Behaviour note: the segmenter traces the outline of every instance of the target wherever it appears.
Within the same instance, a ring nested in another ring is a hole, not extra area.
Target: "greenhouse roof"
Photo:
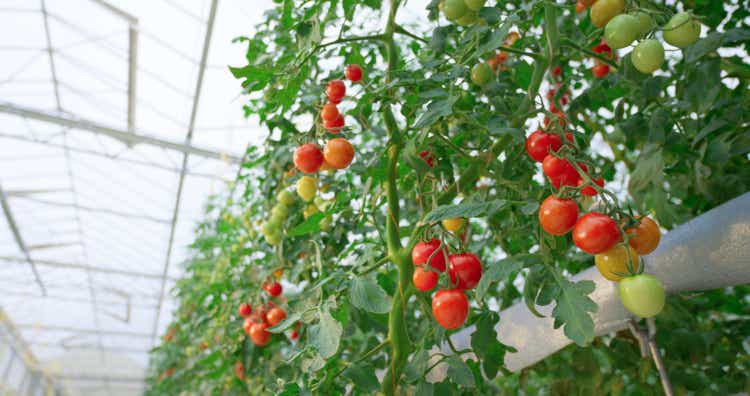
[[[272,0],[115,1],[111,0],[0,0],[0,51],[3,61],[0,66],[0,196],[3,210],[0,222],[0,260],[2,264],[0,304],[43,369],[64,381],[71,394],[141,394],[149,350],[158,343],[176,305],[170,291],[181,272],[196,221],[200,220],[207,196],[222,189],[225,182],[233,179],[248,141],[262,137],[256,121],[243,118],[237,84],[225,65],[242,63],[243,50],[230,42],[235,37],[250,32]]]

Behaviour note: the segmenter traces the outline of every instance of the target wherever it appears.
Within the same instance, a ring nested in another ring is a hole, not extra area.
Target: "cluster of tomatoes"
[[[255,345],[264,346],[270,342],[272,335],[267,329],[276,325],[283,321],[287,316],[285,310],[269,300],[256,306],[255,311],[250,303],[241,303],[238,308],[238,315],[243,318],[243,330],[250,338]],[[262,287],[270,297],[277,297],[281,295],[282,291],[282,285],[278,282],[274,281],[272,282],[265,282]],[[293,340],[297,339],[299,335],[296,329],[290,333],[289,338]],[[299,322],[296,327],[299,328]]]
[[[637,45],[633,49],[630,59],[634,67],[643,74],[651,74],[662,67],[665,56],[663,45],[651,34],[656,26],[655,22],[651,15],[653,11],[644,9],[625,14],[626,6],[625,0],[579,0],[577,10],[581,11],[587,7],[591,6],[590,15],[592,23],[599,28],[604,28],[604,37],[610,57],[613,50],[621,49],[629,46],[638,39]],[[702,25],[687,12],[681,12],[674,15],[661,29],[664,41],[678,48],[684,48],[694,43],[699,39]],[[602,77],[607,75],[609,71],[609,66],[598,61],[593,70],[595,77]],[[604,53],[600,43],[598,52],[595,46],[594,51],[598,53]]]
[[[452,21],[462,26],[466,26],[471,25],[479,21],[479,11],[485,4],[487,0],[443,0],[438,3],[438,7],[449,21]]]
[[[491,81],[499,69],[500,71],[507,68],[503,66],[508,57],[508,52],[500,50],[493,55],[485,62],[481,62],[477,64],[472,68],[471,75],[472,82],[482,87]],[[520,37],[517,32],[510,32],[505,39],[502,46],[511,47]]]
[[[448,247],[436,238],[426,241],[420,241],[416,243],[411,252],[412,261],[415,266],[412,279],[415,287],[421,291],[431,291],[437,286],[440,274],[446,272],[446,265],[450,281],[449,287],[436,292],[432,299],[432,306],[433,314],[437,322],[446,329],[456,329],[463,325],[469,313],[469,301],[464,291],[474,288],[482,278],[482,264],[477,256],[468,252],[448,254]],[[449,231],[455,233],[463,230],[465,233],[466,221],[461,218],[443,220],[443,226]]]
[[[655,222],[647,217],[632,219],[620,224],[607,214],[593,211],[579,217],[579,207],[574,195],[596,196],[604,185],[603,178],[590,176],[586,165],[582,162],[572,162],[562,155],[563,150],[575,153],[574,140],[572,133],[560,133],[537,130],[526,139],[526,151],[534,161],[541,162],[543,172],[555,189],[560,190],[559,195],[550,195],[540,205],[538,217],[542,229],[551,235],[564,235],[571,231],[574,244],[584,252],[594,255],[597,267],[605,278],[615,281],[621,281],[618,290],[626,308],[640,317],[650,317],[659,313],[664,306],[664,290],[660,282],[653,275],[641,274],[643,270],[638,257],[652,252],[659,244],[660,232]],[[628,243],[623,243],[624,236]],[[626,229],[623,233],[621,225]]]
[[[295,202],[294,196],[288,190],[281,190],[276,197],[277,203],[271,208],[271,217],[262,224],[260,229],[267,243],[273,246],[279,244],[282,239],[282,228],[284,223],[288,217],[290,212],[290,208]]]

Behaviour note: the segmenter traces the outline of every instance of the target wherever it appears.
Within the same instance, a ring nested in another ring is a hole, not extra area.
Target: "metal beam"
[[[41,279],[35,263],[32,259],[18,228],[5,193],[1,185],[0,186],[0,203],[16,243],[24,255],[25,259],[30,265],[36,281],[40,288],[43,296],[46,296],[47,291]]]
[[[138,25],[138,18],[127,12],[103,0],[91,0],[95,3],[106,9],[116,15],[126,20],[129,24]]]
[[[228,154],[200,148],[187,143],[178,143],[132,132],[124,131],[99,124],[95,122],[64,114],[56,115],[33,109],[4,102],[0,104],[0,113],[12,114],[26,118],[55,124],[78,130],[86,131],[110,137],[120,141],[127,145],[144,144],[159,147],[166,149],[213,159],[226,160],[235,163],[239,163],[240,157]]]
[[[153,279],[162,279],[162,275],[135,271],[131,271],[98,267],[94,267],[81,264],[48,260],[35,260],[35,265],[54,268],[71,269],[89,271],[96,273],[120,275],[140,278]],[[0,261],[20,263],[25,262],[25,259],[20,257],[4,256],[0,256]],[[169,280],[175,281],[178,279],[174,277],[168,277]]]
[[[136,108],[136,91],[137,69],[138,41],[138,32],[137,27],[131,24],[129,28],[129,50],[128,61],[129,65],[128,74],[128,114],[127,121],[128,129],[132,134],[135,130]]]
[[[145,383],[146,379],[141,377],[125,377],[103,376],[72,375],[57,375],[52,373],[49,375],[59,380],[80,381],[100,381],[123,382],[128,382]]]
[[[185,152],[183,158],[181,172],[179,178],[178,187],[173,212],[165,263],[163,273],[163,277],[159,295],[159,300],[157,306],[156,316],[153,327],[152,334],[154,345],[156,341],[161,309],[165,292],[167,276],[169,269],[176,228],[187,166],[189,153]],[[195,123],[207,61],[218,3],[218,0],[212,0],[209,15],[206,26],[206,33],[204,39],[192,107],[185,144],[190,145],[195,127]]]
[[[59,348],[67,350],[71,350],[75,349],[80,350],[103,350],[121,352],[142,353],[149,352],[151,348],[136,348],[126,347],[108,346],[88,345],[66,345],[66,346],[55,343],[41,342],[32,342],[34,341],[28,343],[29,345],[38,347],[55,348]],[[104,378],[102,377],[96,377],[99,378]]]
[[[141,214],[118,211],[105,208],[92,207],[71,203],[58,202],[40,199],[27,196],[16,196],[15,199],[21,199],[48,206],[68,207],[88,212],[101,213],[121,217],[128,219],[135,219],[146,220],[158,223],[169,224],[171,220]]]
[[[133,337],[150,338],[150,333],[144,333],[123,331],[103,330],[71,327],[63,326],[28,324],[16,324],[15,327],[20,329],[43,330],[52,331],[69,332],[85,334],[98,334]]]

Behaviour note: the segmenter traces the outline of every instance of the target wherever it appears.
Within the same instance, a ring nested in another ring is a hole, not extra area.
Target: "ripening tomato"
[[[631,246],[641,255],[646,255],[654,251],[659,245],[661,233],[659,227],[655,221],[648,217],[641,217],[639,225],[628,229],[626,232],[630,237],[628,241]]]
[[[630,260],[633,271],[637,271],[639,267],[639,255],[632,247],[628,246],[627,248],[623,245],[617,245],[612,248],[602,253],[595,255],[595,265],[603,277],[612,281],[619,281],[630,273],[627,267],[628,255],[630,256]]]
[[[325,122],[331,122],[341,115],[340,114],[336,104],[328,102],[321,110],[320,115],[321,119]]]
[[[604,32],[604,39],[611,48],[616,49],[624,48],[628,46],[638,37],[639,29],[639,20],[634,16],[626,14],[615,15],[606,25]]]
[[[328,132],[336,134],[341,131],[345,123],[343,115],[339,114],[336,118],[330,121],[324,121],[323,126]]]
[[[279,296],[282,292],[282,285],[278,282],[274,282],[270,283],[264,283],[263,288],[270,296],[274,297]]]
[[[435,293],[432,300],[432,306],[433,314],[437,322],[443,327],[448,330],[457,329],[465,323],[469,310],[469,303],[464,291],[457,289],[441,290]]]
[[[623,304],[630,312],[640,317],[645,318],[653,317],[661,312],[665,303],[665,291],[663,285],[659,279],[649,274],[640,274],[622,279],[618,286],[618,293]]]
[[[252,312],[252,307],[251,305],[246,303],[242,303],[238,308],[238,312],[239,316],[245,318],[249,316]]]
[[[297,338],[298,340],[299,334],[297,330],[292,330],[289,336],[289,338],[292,340],[296,340]]]
[[[428,265],[441,272],[445,271],[446,265],[446,260],[445,253],[442,251],[434,252],[441,248],[441,241],[438,239],[433,239],[427,242],[420,241],[416,243],[411,252],[412,261],[415,266],[422,266],[426,264],[431,256],[433,256]]]
[[[346,78],[355,83],[361,80],[362,78],[363,72],[361,67],[357,64],[349,64],[345,70],[345,74]]]
[[[662,44],[658,40],[652,39],[647,39],[640,42],[633,50],[631,56],[631,62],[636,69],[642,73],[646,74],[650,74],[659,69],[660,69],[664,61],[665,55]]]
[[[282,205],[290,206],[294,204],[295,200],[295,199],[292,193],[285,189],[280,191],[279,192],[276,197],[278,202],[284,204]]]
[[[527,137],[525,145],[528,155],[535,161],[542,162],[549,153],[549,151],[557,151],[562,146],[562,142],[559,136],[539,130],[537,130]]]
[[[428,291],[433,289],[437,285],[439,276],[437,273],[428,268],[421,266],[419,266],[414,269],[412,280],[415,287],[419,290],[424,291]]]
[[[580,194],[587,196],[594,196],[598,194],[597,190],[591,186],[586,186],[580,190]],[[592,178],[593,182],[600,187],[604,187],[604,179],[600,177],[598,178]],[[585,184],[585,180],[579,177],[577,185],[580,186]]]
[[[590,15],[591,20],[594,25],[599,28],[603,27],[615,16],[624,12],[626,5],[624,0],[598,0],[591,6]]]
[[[344,96],[345,96],[346,90],[344,82],[340,80],[333,80],[328,83],[326,90],[326,94],[330,102],[336,104],[340,103]]]
[[[245,377],[244,372],[244,366],[242,362],[238,360],[235,364],[234,369],[236,377],[244,382]]]
[[[700,35],[701,29],[702,28],[700,22],[692,18],[690,14],[686,12],[680,12],[672,17],[662,29],[662,34],[665,41],[674,46],[680,48],[685,48],[697,41]]]
[[[449,256],[449,266],[448,271],[453,285],[460,289],[466,290],[474,288],[479,282],[482,276],[482,268],[481,263],[478,257],[471,253],[458,253]]]
[[[579,1],[576,2],[576,13],[580,13],[586,10],[586,5],[579,0]]]
[[[294,154],[293,159],[296,168],[302,172],[307,173],[313,173],[317,172],[323,162],[324,155],[320,148],[316,145],[312,143],[307,143],[297,148]]]
[[[296,188],[297,194],[306,202],[310,202],[315,196],[317,192],[317,182],[315,178],[308,176],[303,176],[297,181]]]
[[[544,200],[540,207],[538,216],[541,227],[547,232],[553,235],[562,235],[570,231],[574,226],[578,217],[578,206],[574,199],[561,199],[553,195],[551,195]]]
[[[286,312],[280,307],[274,307],[266,313],[266,319],[267,323],[271,326],[275,326],[286,318],[287,316]]]
[[[519,33],[515,31],[511,31],[513,32],[508,33],[503,43],[506,46],[513,46],[514,44],[520,37]]]
[[[476,85],[483,86],[490,82],[492,79],[494,74],[491,66],[484,62],[480,62],[473,67],[471,73],[471,79]]]
[[[270,341],[272,334],[266,330],[269,326],[265,323],[255,323],[251,325],[249,331],[249,335],[251,339],[254,344],[260,346],[264,346]]]
[[[256,322],[253,317],[248,317],[243,320],[243,329],[245,333],[249,335],[250,333],[250,328],[253,324],[257,323]]]
[[[618,226],[612,218],[604,214],[596,212],[590,212],[579,218],[573,229],[573,242],[582,250],[593,255],[606,251],[613,247],[620,239],[620,232]]]
[[[489,65],[493,72],[496,72],[498,67],[500,63],[495,54],[494,56],[492,56],[486,61],[487,65]]]
[[[606,77],[609,73],[610,69],[609,65],[603,63],[599,63],[592,67],[592,74],[593,74],[595,78],[602,78]]]
[[[459,218],[451,218],[442,220],[442,224],[445,229],[450,232],[454,233],[459,230],[463,227],[465,223],[465,219],[463,218],[457,217]]]
[[[354,148],[348,140],[343,138],[334,138],[327,142],[323,153],[325,161],[336,169],[343,169],[349,166],[354,157]]]

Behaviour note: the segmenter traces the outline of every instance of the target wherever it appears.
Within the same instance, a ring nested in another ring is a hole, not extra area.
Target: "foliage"
[[[587,295],[594,290],[589,282],[572,283],[567,276],[593,265],[593,258],[574,250],[569,236],[554,237],[540,231],[536,209],[553,188],[536,176],[539,168],[525,154],[524,139],[547,115],[542,94],[555,84],[547,69],[561,66],[561,86],[553,100],[558,103],[567,86],[572,98],[565,111],[578,146],[586,148],[589,163],[634,213],[650,213],[668,229],[750,189],[749,66],[743,54],[719,57],[718,47],[748,49],[748,1],[726,8],[719,2],[680,1],[677,7],[694,10],[711,32],[683,52],[669,52],[661,72],[647,77],[634,69],[627,55],[620,59],[606,78],[594,79],[590,69],[603,30],[594,27],[586,13],[576,15],[573,4],[546,0],[500,1],[480,9],[481,22],[462,28],[439,17],[437,0],[414,22],[400,16],[398,0],[279,0],[253,36],[235,40],[246,47],[247,65],[229,68],[249,97],[243,111],[268,128],[269,135],[261,145],[249,147],[236,181],[207,205],[206,220],[198,226],[186,278],[178,281],[174,291],[180,302],[166,341],[152,352],[149,394],[366,394],[411,389],[416,394],[451,394],[540,393],[542,388],[558,394],[654,394],[658,378],[651,363],[641,360],[632,339],[625,332],[595,339],[590,313],[597,309]],[[677,390],[731,393],[748,386],[748,354],[747,287],[673,297],[658,322],[667,365]],[[346,170],[319,173],[318,215],[303,216],[307,204],[298,198],[291,208],[282,244],[270,246],[256,230],[270,216],[278,191],[291,188],[299,177],[292,167],[292,153],[299,144],[330,137],[317,119],[327,81],[341,77],[346,64],[362,65],[364,80],[349,89],[341,109],[348,115],[344,135],[356,146],[355,162]],[[411,287],[410,249],[427,227],[451,245],[476,253],[483,261],[484,277],[471,295],[471,312],[466,325],[477,325],[471,339],[471,358],[446,343],[448,333],[433,322],[429,296]],[[530,308],[555,302],[554,320],[576,344],[516,375],[499,366],[509,348],[496,341],[498,310],[523,299]],[[246,338],[236,309],[242,301],[256,306],[269,298],[259,285],[271,278],[283,279],[286,291],[274,301],[290,314],[267,347],[256,347]],[[480,87],[470,82],[471,69],[501,48],[510,56],[490,83]],[[471,217],[466,243],[439,227],[440,220],[452,217]],[[676,9],[661,2],[631,1],[653,11],[659,24],[665,23]],[[448,365],[447,380],[432,384],[425,377],[438,360]],[[302,324],[297,342],[286,339],[297,320]],[[521,37],[509,47],[503,44],[511,29]],[[426,149],[436,160],[433,168],[418,155]],[[236,361],[243,362],[244,380],[233,374]]]

